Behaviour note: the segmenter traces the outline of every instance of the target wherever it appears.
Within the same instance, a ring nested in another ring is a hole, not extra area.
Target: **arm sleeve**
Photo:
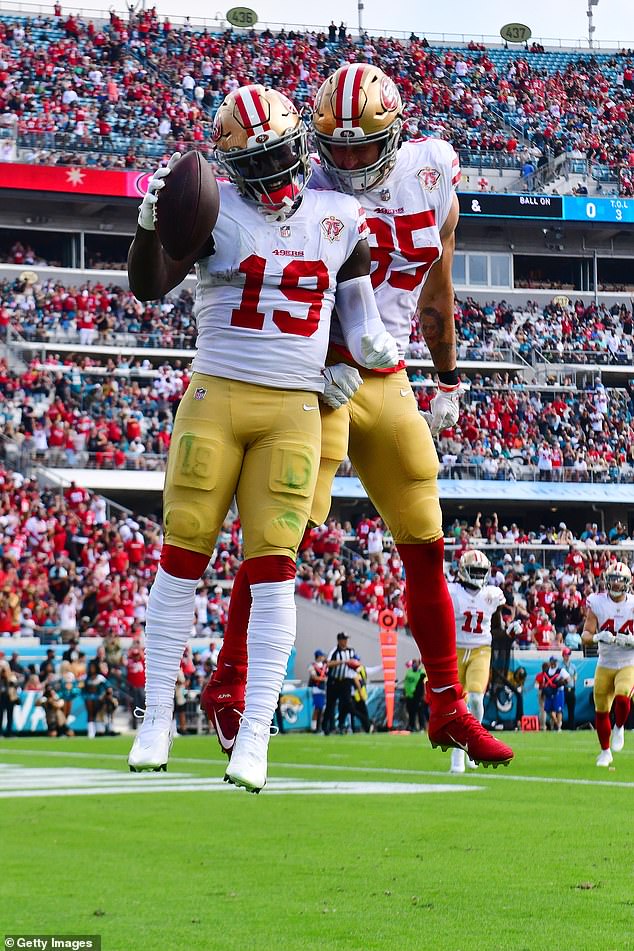
[[[386,331],[378,311],[370,276],[366,275],[338,284],[335,297],[337,312],[347,347],[354,359],[359,365],[364,366],[364,360],[361,349],[361,338],[366,335],[373,337]]]

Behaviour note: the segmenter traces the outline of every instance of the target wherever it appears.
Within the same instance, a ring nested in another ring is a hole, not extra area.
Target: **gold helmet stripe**
[[[336,107],[336,119],[338,123],[342,120],[342,128],[360,127],[359,94],[366,64],[353,64],[344,68],[337,88]]]

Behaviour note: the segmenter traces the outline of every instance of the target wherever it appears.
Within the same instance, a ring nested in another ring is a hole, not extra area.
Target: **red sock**
[[[601,749],[605,750],[609,749],[611,732],[610,716],[609,712],[596,712],[595,717],[595,726]]]
[[[397,544],[404,565],[406,574],[406,595],[409,625],[420,652],[431,689],[458,684],[455,624],[454,610],[444,574],[444,540],[440,539],[430,544]]]
[[[205,571],[210,560],[210,556],[168,544],[164,544],[161,552],[160,563],[164,571],[175,577],[185,579],[193,579],[200,578]]]
[[[249,584],[294,580],[296,573],[296,565],[294,560],[286,555],[269,555],[248,559],[243,563],[248,577]]]
[[[246,569],[246,562],[242,562],[235,577],[231,593],[227,624],[225,628],[222,647],[219,653],[217,670],[221,676],[225,667],[236,668],[246,671],[247,663],[247,629],[251,606],[251,595],[249,582]]]
[[[630,711],[631,702],[628,696],[620,695],[616,695],[614,702],[615,724],[618,727],[623,727],[627,721]]]
[[[214,679],[222,680],[224,674],[237,670],[245,675],[247,667],[247,630],[251,607],[251,596],[250,585],[262,582],[290,580],[294,579],[296,572],[295,562],[288,556],[263,556],[243,561],[236,575],[231,594],[227,625],[225,629],[223,643],[218,659],[217,671]]]

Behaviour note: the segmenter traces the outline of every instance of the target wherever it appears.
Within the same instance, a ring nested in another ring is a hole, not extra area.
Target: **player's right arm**
[[[174,153],[167,164],[157,170],[149,181],[147,190],[139,209],[137,230],[128,254],[128,273],[130,288],[139,301],[147,301],[159,299],[183,281],[195,263],[202,255],[203,249],[198,249],[182,261],[174,261],[167,254],[161,244],[155,227],[156,207],[159,192],[164,186],[164,181],[180,157],[180,153]]]
[[[368,369],[391,368],[399,362],[399,355],[396,340],[386,330],[378,310],[370,277],[371,259],[370,248],[364,236],[355,246],[352,252],[337,273],[337,285],[335,297],[337,312],[348,348],[357,363]]]
[[[591,645],[595,643],[594,638],[598,631],[598,619],[592,610],[589,607],[587,613],[584,623],[584,628],[582,634],[582,643],[586,645]]]

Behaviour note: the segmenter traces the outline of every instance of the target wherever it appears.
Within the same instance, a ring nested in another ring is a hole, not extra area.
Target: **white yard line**
[[[460,781],[473,779],[479,782],[489,780],[581,786],[604,786],[624,788],[634,788],[634,782],[602,779],[585,779],[545,776],[523,776],[511,771],[513,767],[501,767],[496,770],[481,767],[477,770],[459,777]],[[448,770],[420,770],[393,768],[367,767],[333,764],[271,762],[272,769],[314,770],[322,773],[332,771],[359,774],[444,778],[450,781]],[[0,748],[0,757],[4,755],[35,756],[118,761],[125,769],[125,754],[91,753],[56,750],[42,751],[16,748],[12,743],[11,748]],[[191,758],[172,756],[169,764],[194,764],[225,767],[227,759]]]

